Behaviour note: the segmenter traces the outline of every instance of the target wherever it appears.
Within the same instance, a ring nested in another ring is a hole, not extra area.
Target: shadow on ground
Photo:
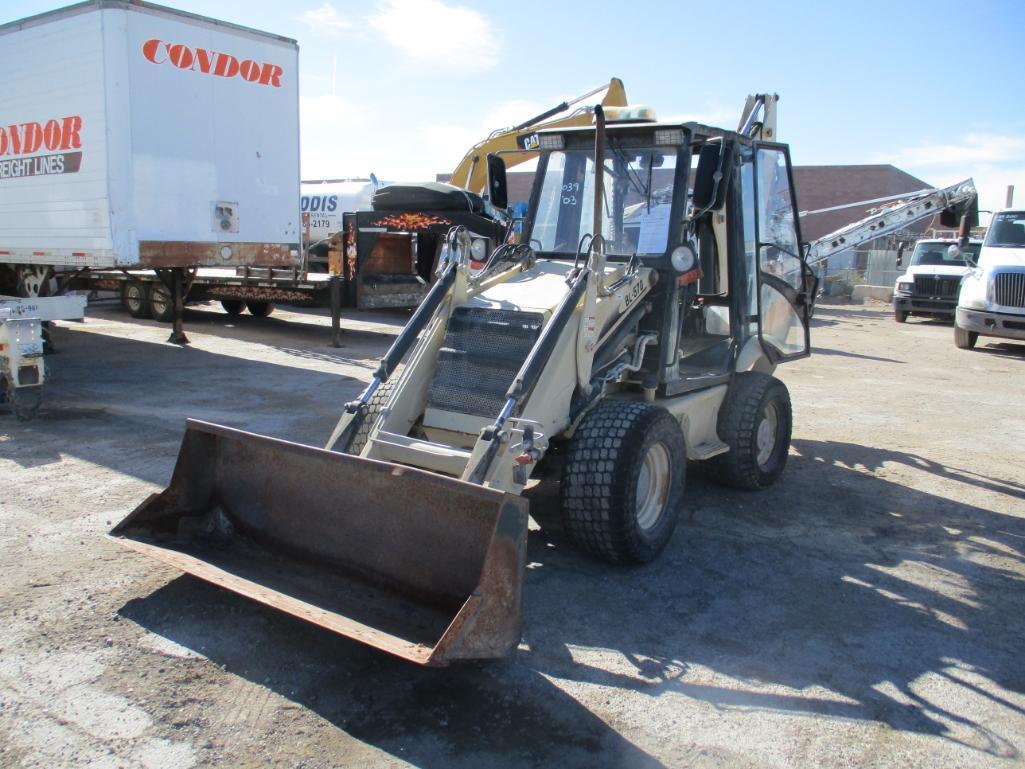
[[[287,315],[279,311],[267,317],[256,317],[246,313],[236,316],[229,315],[221,311],[216,302],[188,307],[184,310],[183,323],[186,336],[191,331],[221,338],[266,343],[270,340],[279,341],[285,346],[303,343],[320,347],[331,347],[330,312],[326,308],[282,306]],[[379,310],[368,312],[345,309],[341,319],[342,341],[343,348],[352,345],[381,345],[400,330],[409,318],[410,310]],[[95,307],[91,305],[87,312],[89,317],[99,319],[108,318],[127,321],[130,317],[116,305],[105,305]],[[130,319],[132,323],[170,333],[170,324],[148,319]],[[385,327],[391,330],[375,330],[370,324]]]
[[[10,438],[9,457],[26,468],[60,462],[62,455],[75,456],[154,483],[166,482],[188,417],[304,443],[323,445],[345,403],[361,391],[365,381],[351,376],[229,355],[207,350],[85,332],[72,328],[59,328],[55,334],[60,353],[48,359],[48,378],[39,415],[32,422],[18,423],[5,413],[0,418],[0,437]],[[302,348],[288,349],[294,357],[325,363],[343,364],[369,372],[369,363]],[[379,340],[367,349],[380,349]],[[254,318],[253,323],[271,320]]]
[[[657,562],[634,570],[610,567],[575,553],[557,534],[531,533],[523,647],[506,661],[457,665],[441,670],[419,669],[186,576],[122,607],[122,616],[310,709],[352,736],[421,767],[542,765],[557,754],[563,766],[643,767],[659,761],[621,736],[614,727],[568,695],[552,679],[657,699],[669,691],[725,711],[764,711],[882,723],[896,730],[936,736],[997,757],[1018,758],[1020,737],[973,719],[965,697],[984,697],[1022,715],[996,688],[1025,695],[1025,672],[1020,657],[1025,585],[1016,570],[1025,560],[1025,520],[918,490],[868,473],[893,463],[1018,500],[1022,498],[1021,483],[944,466],[921,457],[842,443],[797,441],[782,483],[759,494],[726,491],[692,475],[683,523],[669,548]],[[686,742],[675,737],[661,743],[659,760],[673,766],[689,762],[678,746]],[[954,694],[920,686],[925,676],[943,681]],[[588,664],[585,650],[604,650],[601,665]]]

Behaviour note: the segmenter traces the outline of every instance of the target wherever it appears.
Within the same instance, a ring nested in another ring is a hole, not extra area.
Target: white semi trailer
[[[183,283],[182,270],[198,267],[261,267],[294,269],[299,264],[302,223],[299,202],[298,46],[294,40],[134,0],[94,0],[0,26],[0,68],[8,85],[0,104],[0,271],[4,290],[30,296],[46,292],[50,275],[89,269],[156,269],[171,292]]]

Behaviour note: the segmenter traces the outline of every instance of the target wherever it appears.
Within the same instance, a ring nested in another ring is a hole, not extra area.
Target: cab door
[[[752,179],[754,187],[757,315],[758,333],[763,348],[772,364],[806,356],[810,353],[809,320],[816,279],[803,258],[788,147],[780,144],[755,142]]]

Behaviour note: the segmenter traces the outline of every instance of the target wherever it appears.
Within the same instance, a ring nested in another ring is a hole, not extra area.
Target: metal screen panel
[[[428,407],[446,411],[485,417],[496,417],[505,403],[508,388],[537,340],[543,324],[543,317],[540,313],[461,307],[455,309],[449,321],[444,344],[440,350],[436,371],[428,392]]]

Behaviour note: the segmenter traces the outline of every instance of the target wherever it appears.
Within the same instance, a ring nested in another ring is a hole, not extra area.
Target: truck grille
[[[995,286],[995,303],[1002,306],[1008,307],[1025,308],[1025,273],[1000,272],[995,274],[994,278]]]
[[[957,299],[961,278],[958,276],[948,276],[914,275],[915,295],[951,299]]]
[[[538,313],[467,307],[459,307],[454,310],[449,320],[444,343],[439,353],[435,374],[428,391],[428,406],[436,409],[485,417],[497,417],[505,403],[507,390],[538,338],[543,324],[543,315]]]

